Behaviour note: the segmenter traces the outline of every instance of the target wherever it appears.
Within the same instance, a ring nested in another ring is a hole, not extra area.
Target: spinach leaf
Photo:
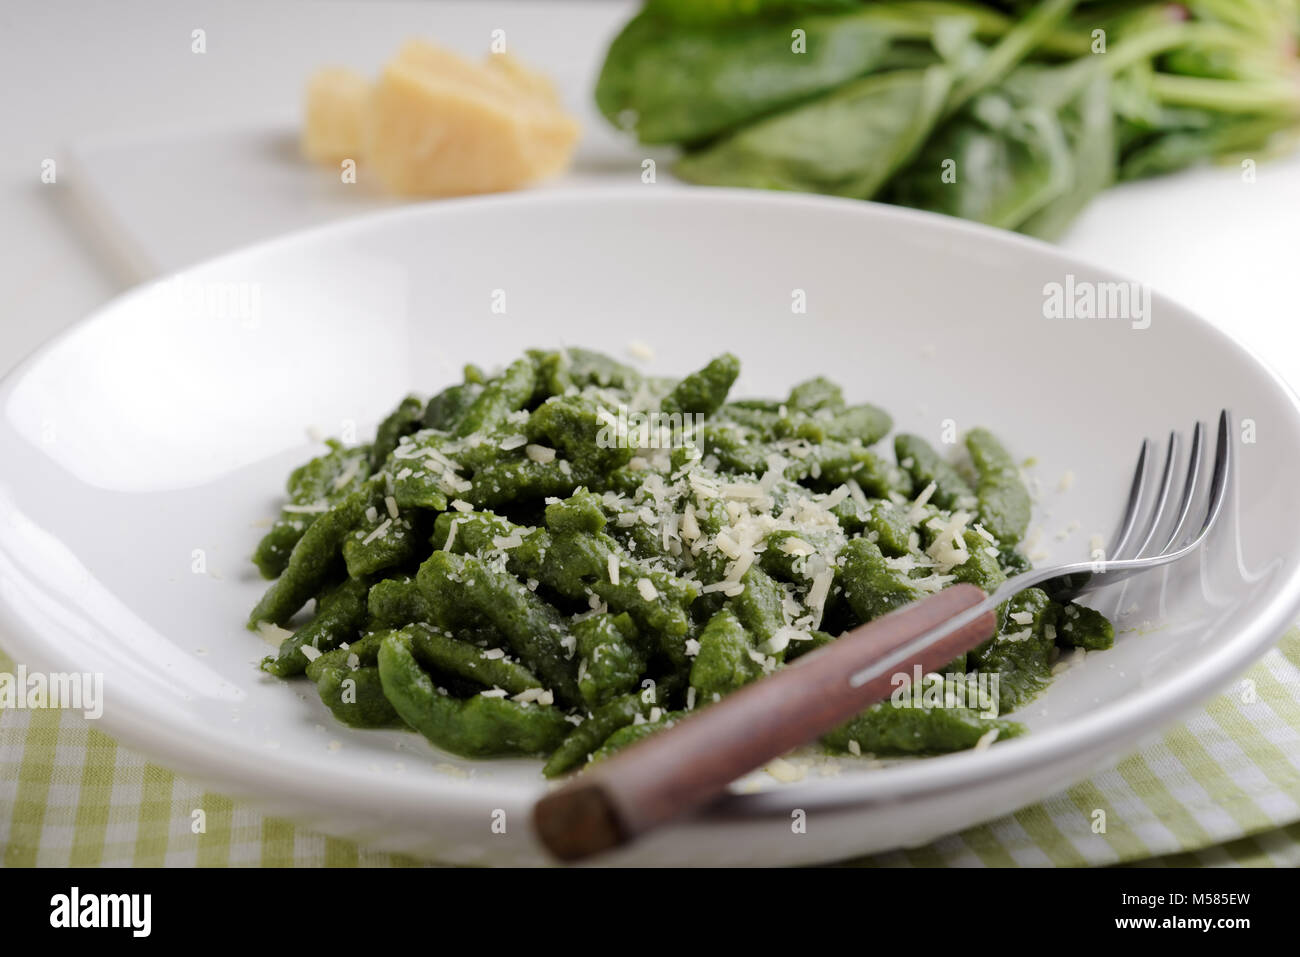
[[[1018,106],[1002,94],[986,94],[933,135],[916,159],[892,182],[884,197],[887,201],[1013,229],[1070,188],[1074,172],[1068,144],[1060,123],[1052,112],[1034,105]]]
[[[678,24],[715,24],[760,17],[783,16],[813,12],[850,10],[862,6],[862,0],[648,0],[644,9],[646,13]]]
[[[1244,117],[1224,116],[1202,128],[1188,128],[1167,132],[1130,149],[1123,158],[1119,171],[1119,179],[1130,180],[1167,173],[1201,161],[1217,159],[1232,153],[1260,153],[1273,151],[1273,139],[1286,132],[1294,134],[1295,120],[1280,116]]]
[[[754,124],[704,150],[686,155],[677,165],[676,173],[689,182],[816,192],[866,199],[873,197],[890,176],[913,156],[933,127],[952,84],[948,70],[937,66],[924,70],[895,71],[858,80],[805,105]]]
[[[1114,117],[1110,102],[1110,83],[1108,75],[1100,74],[1094,78],[1080,95],[1065,111],[1063,121],[1070,144],[1073,174],[1071,186],[1019,225],[1020,231],[1046,239],[1055,239],[1064,233],[1067,227],[1097,194],[1112,184],[1116,177],[1116,138]]]
[[[684,27],[644,14],[632,20],[613,42],[596,86],[596,103],[603,114],[614,123],[633,129],[642,143],[699,142],[876,70],[889,52],[894,33],[869,13],[849,16],[805,16],[792,21],[750,21],[720,26]],[[793,30],[803,30],[805,52],[794,52]]]

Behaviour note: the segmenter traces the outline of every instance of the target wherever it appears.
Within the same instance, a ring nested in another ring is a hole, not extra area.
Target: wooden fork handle
[[[583,772],[567,785],[541,799],[534,808],[534,827],[543,844],[561,860],[574,861],[624,843],[676,816],[696,808],[721,794],[733,780],[769,761],[836,728],[872,704],[891,696],[898,672],[910,676],[917,663],[925,674],[936,671],[993,635],[996,618],[991,610],[941,637],[894,670],[854,688],[849,677],[988,597],[974,585],[958,584],[862,626],[767,677],[749,685]]]

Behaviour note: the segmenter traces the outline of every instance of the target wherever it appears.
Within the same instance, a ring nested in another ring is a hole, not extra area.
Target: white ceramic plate
[[[1091,533],[1110,533],[1140,440],[1230,409],[1253,430],[1238,447],[1239,480],[1226,518],[1204,558],[1096,597],[1104,612],[1121,612],[1117,646],[1068,671],[1022,715],[1033,733],[987,750],[876,768],[848,761],[840,774],[781,785],[761,773],[707,815],[666,830],[610,861],[649,863],[790,863],[823,860],[916,843],[1016,808],[1064,787],[1225,685],[1293,621],[1300,603],[1300,557],[1292,538],[1299,524],[1300,420],[1294,395],[1229,337],[1157,295],[1148,329],[1124,320],[1046,320],[1044,285],[1112,279],[1048,246],[964,223],[890,208],[813,197],[649,189],[497,198],[416,206],[299,234],[227,256],[122,297],[33,356],[0,385],[0,607],[7,650],[32,667],[105,674],[104,729],[172,766],[310,825],[379,846],[454,861],[527,863],[545,860],[527,828],[528,806],[543,788],[536,761],[467,762],[436,752],[413,734],[350,731],[334,723],[306,683],[286,685],[256,670],[268,647],[242,623],[264,585],[246,561],[290,468],[316,452],[306,430],[364,435],[408,388],[431,392],[454,380],[461,363],[502,364],[530,345],[583,344],[621,354],[634,338],[656,349],[655,371],[680,374],[727,348],[745,362],[739,392],[776,394],[818,372],[891,409],[899,427],[938,439],[945,424],[994,427],[1020,456],[1036,456],[1042,547],[1056,559],[1085,557]],[[808,812],[807,833],[791,834],[790,812]],[[505,812],[506,834],[492,832],[495,812]]]

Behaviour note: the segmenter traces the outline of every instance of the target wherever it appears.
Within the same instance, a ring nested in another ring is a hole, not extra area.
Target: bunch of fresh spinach
[[[604,115],[645,142],[683,147],[676,171],[687,182],[816,192],[911,205],[1046,237],[1056,237],[1098,192],[1117,181],[1163,173],[1205,160],[1269,155],[1292,143],[1300,126],[1300,0],[1185,0],[1181,3],[1083,0],[651,0],[611,43],[595,97]]]

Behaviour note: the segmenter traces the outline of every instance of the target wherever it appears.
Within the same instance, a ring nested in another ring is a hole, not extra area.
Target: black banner
[[[1034,939],[1079,942],[1100,938],[1185,939],[1194,934],[1230,945],[1235,936],[1258,930],[1285,932],[1295,919],[1295,871],[1131,869],[1059,870],[916,870],[832,869],[710,871],[563,869],[549,870],[419,869],[372,870],[362,874],[322,870],[0,870],[6,940],[13,943],[35,936],[96,938],[117,945],[149,941],[223,943],[317,942],[337,946],[353,941],[374,946],[379,936],[419,931],[436,947],[438,934],[473,928],[487,931],[485,942],[501,943],[522,932],[596,940],[591,933],[607,925],[623,939],[640,927],[666,946],[675,923],[693,939],[702,928],[714,928],[731,942],[751,936],[770,943],[775,923],[788,921],[792,934],[830,923],[914,941],[928,929],[937,930],[949,948],[955,936],[1042,934]]]

